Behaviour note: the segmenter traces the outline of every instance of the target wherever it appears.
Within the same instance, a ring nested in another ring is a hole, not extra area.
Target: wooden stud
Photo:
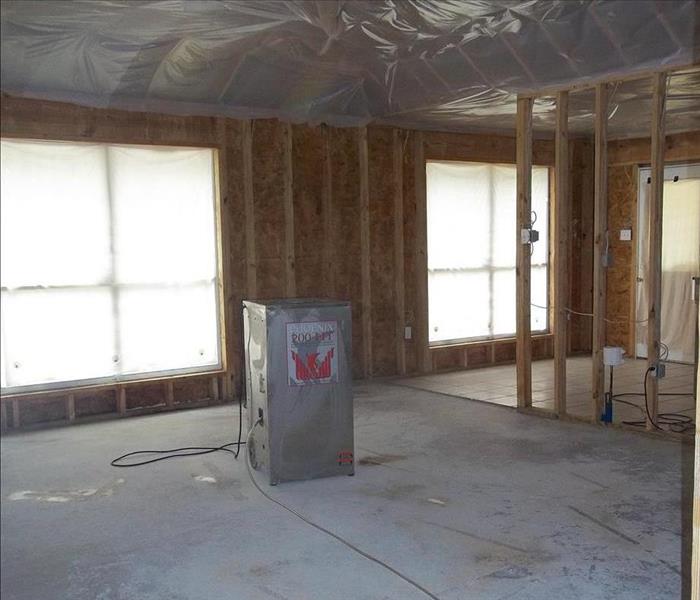
[[[124,416],[126,413],[126,405],[127,407],[126,398],[126,386],[119,386],[117,389],[117,410],[120,415]]]
[[[68,394],[66,401],[66,409],[67,421],[71,422],[75,421],[76,416],[75,411],[75,398],[74,394]]]
[[[401,375],[406,374],[406,357],[404,336],[405,320],[405,278],[404,249],[403,178],[403,147],[402,132],[395,128],[392,133],[394,194],[394,208],[393,212],[394,224],[394,289],[396,358],[397,372]]]
[[[333,298],[336,294],[336,273],[337,267],[335,259],[335,252],[337,241],[336,237],[332,187],[333,182],[332,171],[331,137],[332,131],[327,125],[323,125],[323,148],[324,152],[323,171],[322,205],[323,227],[323,269],[325,290],[328,297]]]
[[[601,84],[596,87],[595,106],[594,205],[594,240],[593,303],[592,368],[592,419],[595,423],[600,419],[603,409],[605,380],[604,375],[603,350],[605,342],[606,290],[606,274],[605,265],[607,245],[607,172],[608,168],[607,157],[608,84]]]
[[[296,297],[295,254],[294,217],[293,194],[293,146],[292,125],[288,123],[283,124],[284,146],[284,199],[285,249],[285,291],[286,297],[291,298]]]
[[[12,399],[12,414],[13,428],[17,429],[21,426],[20,412],[19,403],[18,399]]]
[[[665,110],[667,77],[665,73],[657,73],[652,78],[653,87],[651,135],[651,181],[649,199],[649,242],[648,271],[646,279],[648,304],[647,341],[647,368],[657,366],[660,355],[661,329],[660,310],[661,300],[662,236],[664,173]],[[653,429],[658,417],[658,379],[651,374],[648,379],[647,394],[648,410],[647,429]]]
[[[423,133],[417,130],[414,134],[414,173],[416,206],[415,225],[416,229],[415,250],[416,297],[415,302],[415,319],[414,330],[417,358],[417,367],[420,372],[432,372],[432,363],[429,350],[428,291],[427,233],[427,202],[425,154]]]
[[[532,115],[533,99],[518,97],[517,104],[516,158],[517,203],[516,236],[516,337],[517,407],[519,408],[531,407],[532,403],[532,382],[531,363],[532,351],[531,328],[531,245],[522,243],[521,238],[522,230],[530,227],[532,217],[531,212],[532,141]]]
[[[253,180],[252,141],[252,124],[250,120],[245,120],[243,124],[242,138],[244,206],[246,251],[246,292],[249,299],[255,299],[257,295],[257,270],[255,238],[255,224]]]
[[[362,305],[361,316],[364,377],[372,377],[372,336],[371,309],[371,282],[370,259],[369,190],[369,176],[367,130],[365,126],[358,130],[359,156],[360,186],[360,226],[361,272]]]
[[[224,379],[224,394],[226,398],[233,399],[233,375],[235,367],[232,363],[235,345],[233,331],[234,317],[231,304],[233,298],[232,279],[231,244],[231,219],[227,164],[228,152],[228,139],[225,119],[219,117],[217,124],[218,152],[215,163],[216,175],[215,180],[217,188],[216,198],[217,204],[217,248],[218,258],[219,315],[221,326],[220,339],[222,358],[222,366],[227,373]]]
[[[220,398],[219,387],[219,378],[215,376],[211,378],[210,383],[210,393],[211,399],[215,402],[219,402]]]
[[[174,398],[174,386],[172,380],[169,380],[164,383],[165,390],[166,407],[171,408],[175,405]]]
[[[554,281],[553,311],[555,410],[559,414],[566,414],[566,364],[568,343],[567,334],[567,308],[569,293],[567,264],[568,260],[569,242],[568,220],[569,216],[569,159],[568,136],[568,92],[561,92],[557,94],[555,148],[554,236],[552,269]]]

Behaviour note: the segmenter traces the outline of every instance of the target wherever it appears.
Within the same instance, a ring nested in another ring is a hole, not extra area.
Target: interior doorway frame
[[[635,255],[633,267],[633,277],[634,285],[632,297],[632,305],[630,313],[632,315],[633,346],[634,358],[647,358],[646,347],[646,335],[640,335],[640,322],[647,317],[647,308],[641,311],[638,303],[640,286],[644,284],[642,264],[642,260],[648,253],[648,246],[644,244],[648,239],[648,216],[649,212],[648,195],[643,193],[649,183],[652,170],[650,166],[640,166],[637,170],[637,191],[636,234]],[[685,179],[700,179],[700,162],[693,161],[685,163],[664,165],[664,183],[668,181],[677,181]]]

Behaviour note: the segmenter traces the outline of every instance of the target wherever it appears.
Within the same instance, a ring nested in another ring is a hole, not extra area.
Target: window
[[[513,336],[515,332],[516,308],[515,278],[516,252],[516,166],[432,161],[426,164],[427,188],[429,307],[429,340],[432,344]],[[534,167],[532,173],[532,207],[537,216],[535,227],[540,233],[540,241],[534,244],[532,259],[531,290],[532,304],[544,307],[548,306],[548,208],[549,170],[545,167]],[[533,306],[531,316],[532,331],[547,331],[547,310]]]
[[[204,149],[2,140],[1,185],[1,363],[2,388],[14,391],[61,386],[78,382],[129,379],[158,374],[213,370],[220,366],[214,163],[215,151]]]

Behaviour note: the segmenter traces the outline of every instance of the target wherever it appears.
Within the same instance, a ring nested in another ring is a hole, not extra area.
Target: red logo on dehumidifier
[[[320,363],[318,361],[319,353],[310,353],[306,355],[305,359],[296,352],[291,351],[295,365],[296,375],[296,379],[300,381],[308,381],[329,378],[331,375],[331,363],[334,353],[334,348],[330,348]]]

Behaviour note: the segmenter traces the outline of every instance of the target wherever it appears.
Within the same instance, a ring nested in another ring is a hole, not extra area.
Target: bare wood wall
[[[216,395],[208,377],[177,379],[174,404],[189,396],[192,400],[213,399],[222,389],[222,401],[238,396],[242,348],[240,304],[242,299],[296,296],[335,297],[352,301],[354,373],[355,377],[396,375],[404,369],[409,373],[515,361],[514,339],[426,349],[416,332],[427,331],[427,312],[422,308],[426,292],[419,258],[425,246],[425,231],[416,215],[425,193],[419,158],[505,163],[515,162],[515,137],[421,132],[372,126],[364,130],[284,124],[275,120],[242,121],[207,117],[183,117],[86,108],[66,104],[2,97],[2,136],[121,143],[210,146],[219,150],[224,258],[227,370],[219,375]],[[588,268],[586,246],[590,221],[585,173],[577,180],[577,171],[591,170],[587,153],[572,142],[572,198],[574,248],[570,257],[574,281]],[[145,384],[123,384],[134,406],[145,404],[136,398],[152,396],[152,406],[167,405],[168,387],[158,382],[147,395]],[[533,150],[533,164],[553,165],[553,142],[536,140]],[[533,339],[533,358],[552,356],[552,340],[547,334]],[[586,309],[587,283],[580,289],[572,282],[572,306]],[[80,407],[98,400],[83,399],[83,391],[73,401]],[[403,326],[412,327],[413,339],[403,340]],[[105,392],[106,413],[115,397]],[[583,345],[573,334],[572,350]],[[403,285],[396,285],[397,277],[403,278]]]
[[[649,138],[612,141],[609,145],[608,168],[609,195],[608,204],[608,214],[613,264],[607,270],[607,284],[609,292],[606,305],[607,329],[606,344],[621,346],[629,353],[634,353],[635,317],[637,244],[639,235],[645,235],[637,229],[638,167],[648,165],[651,158],[651,143]],[[666,136],[665,142],[665,163],[695,162],[700,161],[700,131]],[[619,241],[619,229],[632,227],[632,241]]]
[[[572,139],[569,145],[570,155],[570,201],[569,286],[570,302],[568,307],[579,313],[592,313],[593,301],[593,225],[594,155],[592,139]],[[590,352],[592,347],[592,319],[571,313],[568,325],[569,351],[573,353],[580,352]]]

